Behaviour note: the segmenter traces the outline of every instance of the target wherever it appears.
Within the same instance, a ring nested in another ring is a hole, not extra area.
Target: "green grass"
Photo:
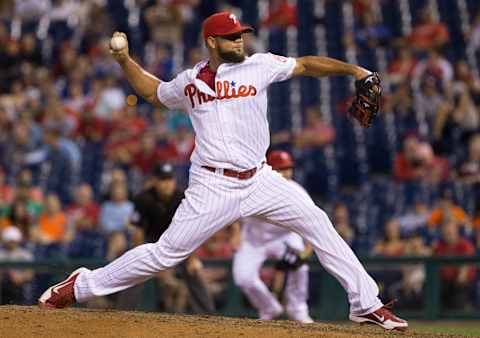
[[[452,322],[446,321],[440,322],[418,322],[410,323],[410,327],[416,332],[434,333],[443,334],[454,334],[463,335],[469,337],[480,337],[480,321],[456,321]]]

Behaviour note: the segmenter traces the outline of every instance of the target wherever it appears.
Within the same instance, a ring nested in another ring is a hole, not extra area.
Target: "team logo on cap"
[[[235,25],[238,21],[237,17],[233,14],[230,14],[229,17],[234,23]]]

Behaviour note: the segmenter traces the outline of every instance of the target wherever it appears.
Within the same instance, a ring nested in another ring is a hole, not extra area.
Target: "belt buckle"
[[[224,174],[224,168],[215,168],[216,174],[223,176]]]

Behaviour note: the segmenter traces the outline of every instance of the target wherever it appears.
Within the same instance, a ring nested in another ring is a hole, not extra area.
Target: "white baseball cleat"
[[[398,330],[403,331],[408,328],[408,322],[394,315],[390,310],[392,306],[396,300],[392,300],[379,309],[370,313],[363,315],[356,315],[350,314],[349,316],[350,320],[360,324],[365,323],[369,323],[378,325],[387,330]]]
[[[68,278],[61,282],[52,286],[45,291],[38,300],[38,306],[41,308],[51,309],[60,308],[64,308],[74,304],[76,301],[74,293],[74,284],[79,274],[83,271],[90,271],[82,266],[70,274]]]
[[[310,324],[314,323],[314,321],[311,317],[307,316],[307,317],[295,320],[298,321],[299,323],[306,324]]]
[[[279,307],[269,312],[260,312],[259,320],[271,320],[275,319],[280,316],[283,312],[284,311],[282,307],[280,305]]]

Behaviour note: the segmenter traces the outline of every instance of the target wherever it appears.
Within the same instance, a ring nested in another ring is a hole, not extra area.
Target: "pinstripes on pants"
[[[365,270],[350,248],[336,232],[327,215],[307,196],[290,187],[286,180],[268,166],[264,166],[252,179],[243,180],[222,176],[199,167],[192,164],[189,186],[185,193],[185,197],[178,209],[169,227],[156,243],[142,245],[134,248],[104,267],[80,274],[75,284],[75,294],[77,301],[82,302],[94,297],[111,294],[133,286],[153,276],[157,272],[175,266],[185,259],[206,240],[218,231],[241,217],[260,216],[273,223],[298,233],[307,241],[311,243],[322,266],[336,278],[346,290],[350,304],[350,313],[361,314],[379,309],[383,305],[378,298],[378,287]]]

